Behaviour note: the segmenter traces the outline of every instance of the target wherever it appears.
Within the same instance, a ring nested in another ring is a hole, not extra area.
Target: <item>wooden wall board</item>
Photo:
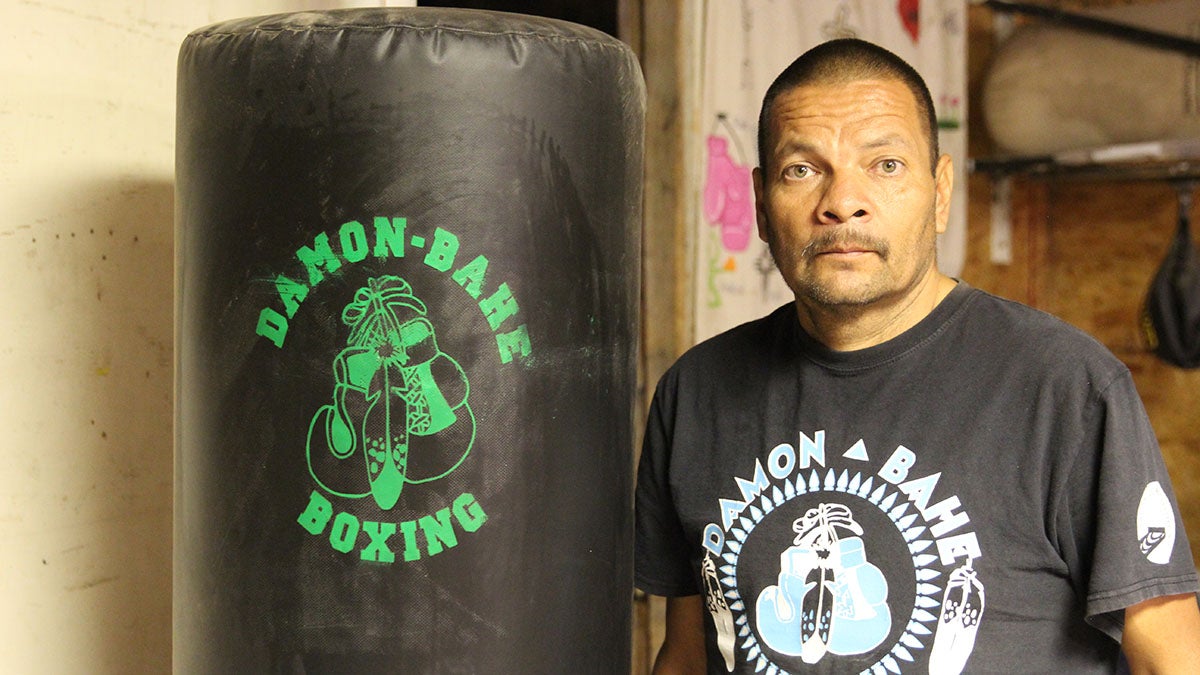
[[[622,31],[640,58],[647,89],[644,202],[643,207],[642,310],[639,368],[639,414],[647,411],[653,390],[662,374],[691,343],[691,274],[688,262],[690,255],[685,189],[684,136],[688,90],[688,73],[685,56],[689,43],[687,12],[684,0],[622,0],[622,20],[634,23]],[[648,674],[664,636],[663,599],[636,592],[634,598],[632,675]],[[638,449],[642,430],[639,424]]]
[[[1028,263],[1044,245],[1039,220],[1044,217],[1044,196],[1033,186],[1019,182],[1013,192],[1022,196],[1012,203],[1011,233],[1012,263],[999,264],[992,261],[991,240],[991,215],[993,188],[989,175],[971,174],[968,184],[968,249],[962,277],[970,284],[1001,296],[1029,304],[1035,304],[1038,296],[1038,281],[1031,272],[1033,267]]]
[[[1042,308],[1087,331],[1121,356],[1146,351],[1138,329],[1141,303],[1158,264],[1166,250],[1176,224],[1176,192],[1165,182],[1060,182],[1049,184],[1049,217],[1046,223],[1049,249],[1045,253],[1046,296]]]

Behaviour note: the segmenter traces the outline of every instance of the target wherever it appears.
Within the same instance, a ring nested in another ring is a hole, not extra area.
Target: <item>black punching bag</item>
[[[429,9],[370,9],[283,15],[221,23],[190,34],[182,45],[179,63],[177,147],[177,363],[174,634],[175,670],[184,673],[626,673],[630,661],[631,505],[644,90],[636,60],[623,44],[594,30],[558,21],[498,13]]]

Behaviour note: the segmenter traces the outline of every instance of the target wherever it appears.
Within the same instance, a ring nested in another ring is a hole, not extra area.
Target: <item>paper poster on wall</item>
[[[757,164],[757,117],[763,94],[776,75],[802,52],[826,40],[854,36],[882,45],[913,65],[926,78],[938,116],[940,149],[955,159],[955,190],[947,232],[938,239],[939,269],[955,277],[961,272],[965,255],[966,230],[966,4],[965,0],[738,0],[707,0],[704,9],[704,40],[701,50],[701,106],[695,136],[688,142],[695,143],[704,164],[694,184],[696,341],[759,317],[794,298],[775,268],[765,244],[757,238],[751,171]]]

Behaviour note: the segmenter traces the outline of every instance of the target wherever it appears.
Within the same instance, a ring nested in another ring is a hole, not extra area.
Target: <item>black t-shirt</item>
[[[1051,316],[959,284],[918,326],[883,344],[854,352],[831,352],[801,330],[792,304],[705,342],[684,354],[656,388],[639,469],[636,505],[636,581],[652,595],[705,595],[709,672],[987,672],[1110,671],[1116,665],[1124,608],[1155,596],[1194,592],[1198,581],[1161,454],[1127,369],[1096,341]]]

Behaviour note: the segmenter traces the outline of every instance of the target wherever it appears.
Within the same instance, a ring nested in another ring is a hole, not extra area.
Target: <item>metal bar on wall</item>
[[[1006,0],[985,0],[982,4],[994,11],[1006,13],[1016,13],[1039,18],[1069,27],[1109,36],[1154,48],[1181,52],[1193,56],[1200,56],[1200,42],[1181,36],[1155,31],[1044,5],[1024,2],[1013,2]]]

